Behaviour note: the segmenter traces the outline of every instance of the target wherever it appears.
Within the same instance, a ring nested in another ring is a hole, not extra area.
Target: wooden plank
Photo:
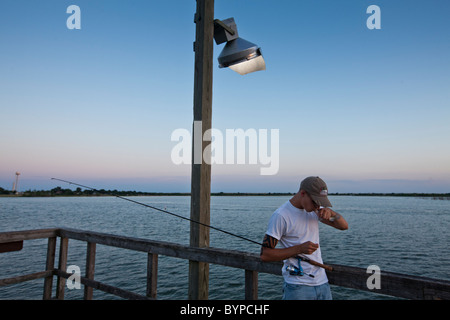
[[[45,238],[55,237],[57,233],[58,229],[40,229],[36,230],[26,230],[20,231],[4,232],[0,232],[0,243],[19,241],[36,239]]]
[[[60,241],[60,246],[59,259],[58,270],[60,270],[66,272],[67,268],[68,243],[69,238],[65,238],[63,236]],[[64,300],[64,296],[66,280],[65,278],[58,277],[57,282],[57,288],[56,299],[60,300]]]
[[[373,274],[367,273],[367,269],[361,268],[338,265],[331,265],[334,271],[327,273],[330,284],[382,294],[408,299],[450,299],[450,281],[402,274],[382,271],[380,272],[381,289],[369,289],[367,285],[367,280]]]
[[[95,242],[99,244],[133,250],[152,253],[196,261],[201,261],[238,268],[253,270],[260,272],[281,275],[282,262],[262,262],[259,257],[259,254],[232,250],[213,248],[197,248],[173,243],[113,235],[89,231],[85,231],[69,229],[64,229],[60,231],[62,236],[77,240]]]
[[[32,280],[34,280],[47,277],[53,275],[53,271],[40,271],[42,272],[38,272],[30,274],[18,276],[10,278],[0,279],[0,287],[15,284]]]
[[[157,298],[157,286],[158,264],[158,255],[156,254],[148,253],[147,266],[147,287],[146,292],[147,296],[152,298],[155,299]]]
[[[23,239],[22,241],[18,241],[10,242],[0,243],[0,253],[4,253],[9,252],[18,251],[22,250],[23,246]]]
[[[125,299],[136,300],[152,300],[151,298],[137,294],[127,290],[122,289],[109,285],[105,284],[101,282],[89,279],[85,277],[80,277],[81,284],[85,285],[104,292],[118,296]],[[73,275],[60,270],[56,270],[55,273],[59,278],[67,279]]]
[[[245,270],[245,300],[258,300],[258,273],[255,271],[249,270]]]
[[[214,20],[214,0],[197,0],[196,23],[195,57],[194,74],[194,113],[192,153],[191,194],[191,208],[190,215],[191,219],[206,225],[210,225],[210,200],[211,176],[210,153],[203,153],[209,142],[203,140],[204,132],[211,129],[212,113],[213,52]],[[189,261],[189,299],[207,299],[209,287],[209,266],[206,262],[194,261]],[[209,228],[199,224],[191,222],[190,227],[190,246],[195,247],[209,247]],[[201,123],[201,129],[195,124]]]
[[[68,242],[68,238],[84,241],[91,242],[91,251],[95,243],[149,253],[150,275],[152,286],[156,281],[156,270],[157,260],[156,256],[160,254],[195,261],[202,261],[246,270],[246,298],[256,297],[257,285],[257,277],[256,272],[260,272],[281,275],[282,262],[260,262],[259,254],[230,250],[211,248],[198,248],[171,243],[86,231],[70,229],[52,229],[51,233],[43,230],[20,232],[13,232],[13,238],[18,239],[22,238],[33,239],[38,235],[52,235],[48,240],[46,271],[0,280],[0,285],[6,285],[45,277],[44,286],[44,299],[50,299],[53,274],[62,274],[54,270],[56,242],[56,235],[62,237],[59,263],[59,267],[66,276]],[[367,288],[367,278],[372,275],[362,268],[338,265],[329,265],[334,268],[332,272],[327,271],[330,284],[411,299],[443,299],[450,300],[450,281],[381,271],[381,289],[375,289],[371,290]],[[123,297],[142,299],[139,295],[130,295],[111,286],[105,285],[88,278],[90,273],[88,272],[86,277],[81,281],[94,288],[101,288],[110,293],[118,292]],[[2,240],[11,239],[10,233],[2,233]],[[57,290],[57,298],[63,298],[63,292]],[[58,281],[58,289],[66,281]]]
[[[95,267],[96,244],[97,243],[88,242],[87,247],[86,268],[86,278],[92,280],[94,279]],[[92,300],[93,296],[93,288],[85,285],[84,290],[84,299],[87,300]]]
[[[172,243],[104,234],[100,233],[64,229],[60,231],[62,235],[79,240],[96,242],[101,244],[174,257],[196,261],[200,261],[232,267],[239,268],[277,275],[281,275],[282,262],[262,262],[257,254],[245,252],[213,248],[195,248]],[[330,284],[388,295],[392,295],[409,299],[449,299],[450,281],[433,279],[385,272],[381,272],[382,285],[380,290],[371,290],[367,288],[367,280],[370,275],[362,268],[330,264],[333,269],[332,273],[327,271]]]
[[[52,237],[48,238],[47,254],[46,261],[46,271],[53,271],[54,269],[55,258],[56,246],[56,237]],[[45,278],[44,282],[43,299],[46,300],[50,300],[51,298],[52,289],[53,283],[53,274],[51,274]]]

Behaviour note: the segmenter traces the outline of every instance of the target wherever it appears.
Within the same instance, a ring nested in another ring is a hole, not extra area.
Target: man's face
[[[319,210],[320,206],[315,202],[307,192],[304,192],[305,196],[302,198],[304,199],[303,204],[304,209],[308,212],[315,211]]]

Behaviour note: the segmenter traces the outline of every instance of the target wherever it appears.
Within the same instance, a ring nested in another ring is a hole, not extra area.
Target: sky
[[[230,143],[225,132],[239,129],[255,132],[262,149],[263,133],[278,130],[279,136],[269,134],[268,143],[276,143],[271,164],[278,162],[276,174],[262,175],[260,169],[269,166],[258,157],[257,163],[213,163],[211,192],[296,192],[303,177],[318,175],[326,181],[330,192],[450,192],[450,26],[448,22],[450,2],[446,0],[279,0],[215,0],[215,19],[235,18],[240,37],[260,45],[266,64],[266,70],[242,76],[227,68],[219,68],[217,58],[224,46],[214,44],[214,64],[212,126],[223,135],[223,144]],[[158,192],[190,192],[191,165],[187,163],[176,164],[171,153],[182,141],[171,139],[176,130],[192,131],[193,119],[194,53],[196,0],[155,1],[151,0],[0,0],[0,187],[11,190],[16,172],[20,172],[19,191],[71,187],[49,179],[54,177],[92,186],[96,188]],[[80,29],[69,29],[66,22],[73,15],[66,10],[72,4],[81,9]],[[366,22],[375,16],[367,10],[370,5],[378,5],[380,29],[369,29]]]

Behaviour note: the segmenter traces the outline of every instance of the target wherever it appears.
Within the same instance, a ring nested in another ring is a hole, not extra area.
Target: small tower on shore
[[[15,182],[14,182],[12,191],[15,193],[18,193],[18,185],[20,173],[18,172],[16,172],[15,175],[16,175]]]

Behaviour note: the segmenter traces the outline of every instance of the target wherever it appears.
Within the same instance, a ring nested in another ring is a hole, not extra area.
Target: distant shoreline
[[[128,191],[106,190],[102,189],[97,191],[87,190],[82,191],[81,189],[74,190],[68,189],[62,189],[58,187],[51,190],[46,190],[34,191],[29,190],[18,194],[13,194],[5,190],[3,194],[0,194],[0,197],[89,197],[112,196],[190,196],[190,192],[148,192]],[[329,196],[365,196],[388,197],[408,197],[431,198],[445,200],[450,200],[450,193],[366,193],[330,193]],[[265,193],[239,192],[212,192],[210,196],[291,196],[296,193],[289,193],[269,192]]]

